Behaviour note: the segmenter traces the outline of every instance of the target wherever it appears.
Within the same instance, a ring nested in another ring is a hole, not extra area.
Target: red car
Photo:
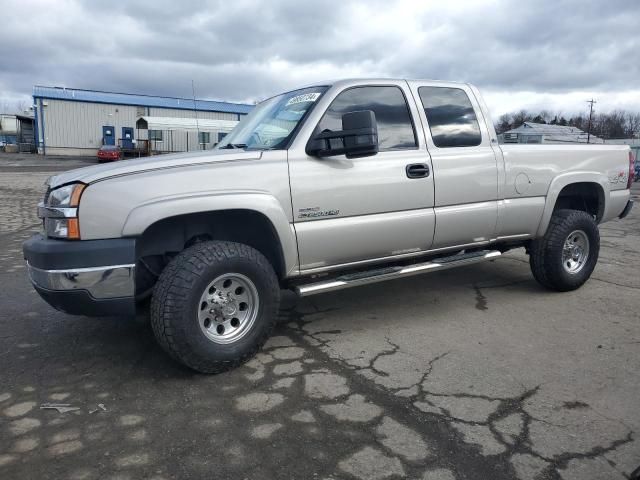
[[[110,145],[103,145],[97,153],[97,157],[99,162],[114,161],[118,160],[122,158],[122,152],[118,146]]]

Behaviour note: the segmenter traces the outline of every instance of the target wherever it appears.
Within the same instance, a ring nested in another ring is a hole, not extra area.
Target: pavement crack
[[[640,290],[640,286],[634,286],[620,283],[609,280],[605,280],[601,278],[595,277],[597,276],[593,276],[590,278],[604,283],[605,283],[616,286],[621,287],[637,290]]]
[[[375,355],[369,362],[368,366],[357,369],[355,370],[369,369],[376,374],[381,376],[388,377],[389,375],[388,373],[378,369],[375,366],[375,364],[380,358],[393,355],[400,350],[400,346],[394,343],[387,337],[385,337],[385,341],[392,347],[390,350],[384,350]]]
[[[591,406],[588,407],[595,413],[601,417],[612,422],[613,422],[617,423],[626,428],[629,432],[634,433],[635,433],[633,428],[622,420],[615,418],[609,416],[604,414],[597,409]]]
[[[550,477],[556,471],[564,469],[570,461],[584,459],[594,459],[600,457],[606,458],[604,455],[634,440],[633,432],[629,432],[626,437],[612,441],[606,446],[596,446],[586,452],[568,452],[557,455],[551,458],[539,457],[544,459],[550,463],[543,472]]]
[[[435,363],[444,358],[452,352],[450,350],[438,355],[430,360],[427,365],[427,369],[423,373],[419,381],[412,385],[407,388],[397,389],[400,390],[412,389],[410,388],[416,387],[418,391],[415,395],[409,397],[412,402],[416,401],[422,397],[427,393],[424,388],[424,384],[432,372],[434,367]],[[430,404],[432,402],[426,402]]]
[[[476,293],[476,298],[475,296],[476,302],[475,307],[477,310],[484,311],[488,310],[487,302],[487,298],[486,297],[482,292],[479,286],[475,285],[473,287]]]
[[[359,373],[364,369],[355,367],[340,357],[333,357],[324,349],[325,343],[319,343],[319,339],[300,328],[295,328],[300,322],[291,322],[283,327],[288,330],[288,334],[307,349],[309,355],[332,372],[345,378],[351,394],[359,393],[370,401],[382,408],[386,415],[418,433],[422,437],[427,440],[432,450],[432,457],[428,460],[420,462],[402,461],[407,477],[416,478],[422,475],[425,466],[449,468],[453,464],[462,478],[514,479],[515,473],[507,458],[485,457],[481,452],[478,446],[464,441],[463,436],[452,424],[441,416],[422,411],[413,405],[413,399],[396,395],[390,390]],[[432,359],[423,375],[425,380],[438,360],[444,357],[450,352],[446,352]],[[382,356],[391,355],[398,349],[389,341],[392,348],[382,352]],[[377,437],[373,431],[372,437]]]

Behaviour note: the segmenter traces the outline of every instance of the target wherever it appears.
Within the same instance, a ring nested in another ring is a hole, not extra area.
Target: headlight
[[[49,192],[44,203],[40,205],[38,211],[39,217],[43,218],[45,232],[47,236],[55,238],[72,239],[80,239],[80,234],[78,216],[78,208],[81,194],[86,187],[84,184],[77,183],[57,188]]]
[[[57,188],[50,192],[47,202],[47,206],[52,207],[77,207],[79,203],[80,197],[86,185],[77,183]]]

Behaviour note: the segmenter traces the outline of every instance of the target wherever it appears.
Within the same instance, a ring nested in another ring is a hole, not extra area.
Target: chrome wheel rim
[[[229,344],[237,341],[249,332],[257,317],[259,305],[259,295],[253,282],[246,276],[236,273],[228,273],[219,276],[209,283],[201,296],[198,308],[198,321],[202,331],[208,339],[215,343],[222,344]]]
[[[570,274],[578,273],[585,265],[589,256],[589,249],[590,245],[589,240],[585,232],[581,230],[575,230],[569,234],[565,241],[562,256],[563,269]]]

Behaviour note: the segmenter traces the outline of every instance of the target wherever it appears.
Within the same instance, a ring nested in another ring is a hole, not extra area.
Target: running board
[[[302,297],[369,284],[400,278],[472,264],[494,259],[501,256],[501,251],[485,250],[437,258],[432,261],[410,265],[379,268],[340,276],[324,281],[299,285],[294,287],[295,292]]]

